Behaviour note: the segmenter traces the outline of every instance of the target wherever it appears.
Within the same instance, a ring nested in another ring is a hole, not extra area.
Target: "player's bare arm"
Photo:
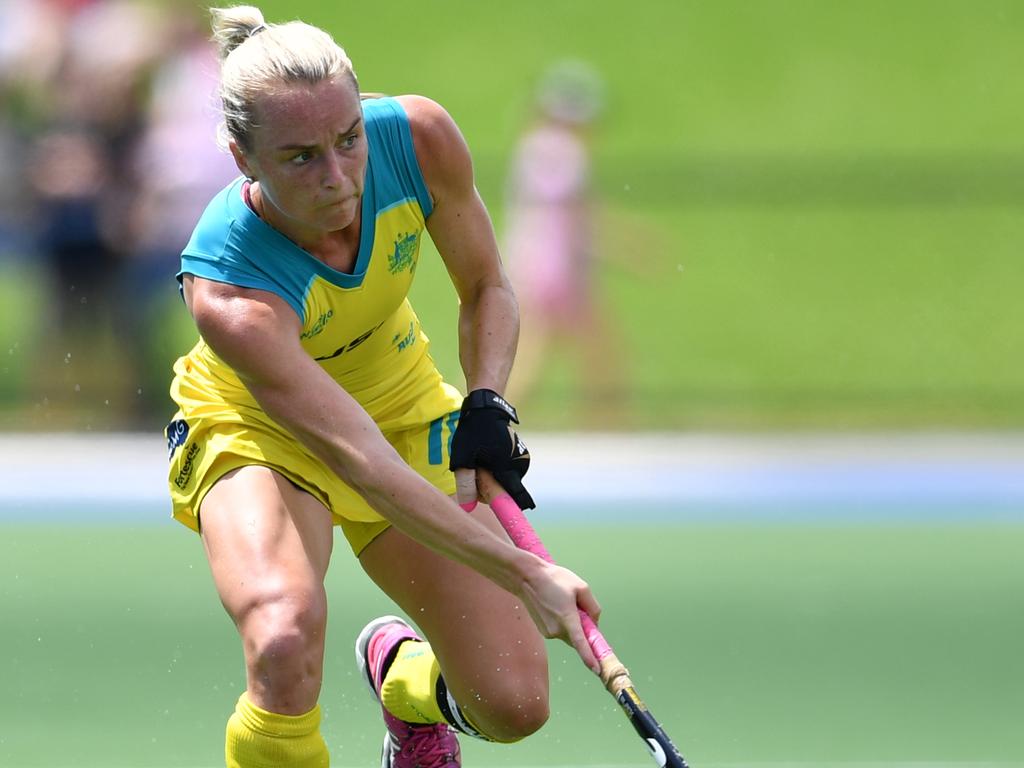
[[[479,497],[475,468],[490,468],[498,482],[524,507],[534,507],[533,499],[523,486],[522,477],[529,465],[529,454],[521,440],[507,427],[518,420],[515,410],[503,398],[515,354],[519,330],[518,306],[509,280],[502,266],[490,217],[476,189],[469,149],[457,125],[444,109],[430,99],[408,95],[400,100],[409,117],[417,159],[433,202],[433,210],[425,223],[444,261],[460,299],[459,330],[459,351],[468,391],[452,447],[451,466],[455,473],[459,502],[472,503]]]
[[[466,377],[468,390],[491,389],[501,394],[505,390],[515,353],[519,330],[518,307],[508,278],[502,266],[491,220],[475,186],[470,152],[460,130],[447,112],[434,101],[420,96],[404,96],[400,100],[409,117],[417,158],[433,202],[433,211],[426,221],[427,228],[446,266],[460,299],[459,332],[460,361]]]
[[[543,633],[569,640],[589,664],[593,658],[574,618],[576,605],[590,604],[593,599],[586,584],[573,574],[518,549],[460,510],[452,501],[409,468],[384,437],[364,409],[319,366],[299,344],[300,322],[289,305],[275,294],[186,277],[186,298],[201,334],[214,351],[230,365],[266,412],[313,452],[395,526],[435,550],[470,567],[522,599]]]

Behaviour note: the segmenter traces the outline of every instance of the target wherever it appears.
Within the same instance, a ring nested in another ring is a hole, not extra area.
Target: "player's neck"
[[[262,193],[258,182],[254,182],[249,190],[254,212],[264,221],[297,245],[332,268],[344,272],[351,272],[357,259],[361,230],[361,205],[352,222],[346,227],[336,230],[326,230],[307,226],[279,210],[272,202],[268,202]]]

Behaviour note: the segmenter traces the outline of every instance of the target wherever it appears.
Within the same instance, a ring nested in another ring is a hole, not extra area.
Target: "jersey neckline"
[[[303,259],[312,266],[317,275],[338,287],[350,289],[361,287],[367,273],[373,249],[375,232],[374,189],[371,152],[368,157],[364,178],[364,186],[360,209],[361,221],[360,237],[356,260],[350,273],[333,268],[291,240],[260,217],[250,206],[244,189],[249,182],[245,177],[240,177],[232,187],[230,198],[232,207],[237,209],[235,216],[247,230],[262,233],[266,245],[271,246],[267,250],[276,255]]]

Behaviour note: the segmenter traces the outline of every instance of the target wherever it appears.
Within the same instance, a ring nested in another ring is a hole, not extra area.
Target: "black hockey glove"
[[[530,459],[528,450],[509,422],[519,423],[515,409],[493,390],[479,389],[473,391],[464,399],[459,420],[453,437],[449,467],[453,470],[462,468],[485,469],[491,472],[495,479],[511,496],[522,510],[535,508],[534,501],[521,482],[529,467]]]

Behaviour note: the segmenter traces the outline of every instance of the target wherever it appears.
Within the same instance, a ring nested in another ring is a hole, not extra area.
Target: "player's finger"
[[[578,607],[590,616],[596,625],[599,621],[602,610],[601,606],[588,587],[588,588],[579,592],[577,596]]]
[[[477,475],[476,470],[468,468],[454,469],[456,484],[456,494],[458,503],[464,507],[467,511],[471,511],[478,499],[477,480]]]
[[[569,644],[575,649],[586,666],[596,675],[600,676],[600,665],[585,635],[580,618],[579,612],[575,612],[567,623],[568,639]]]
[[[489,504],[497,496],[506,492],[497,481],[489,470],[477,469],[475,478],[476,488],[480,498]]]

